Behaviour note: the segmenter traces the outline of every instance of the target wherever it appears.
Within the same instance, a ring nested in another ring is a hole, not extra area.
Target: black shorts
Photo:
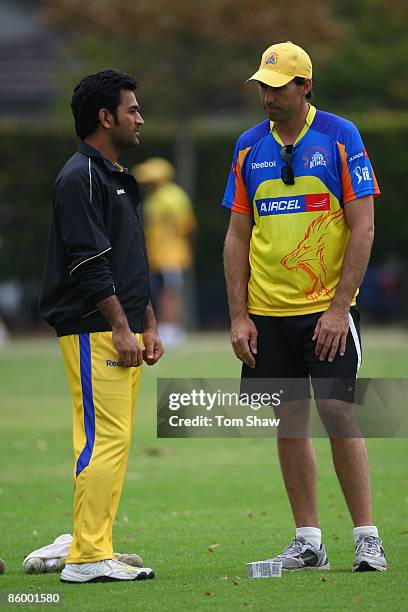
[[[355,382],[358,369],[361,363],[360,319],[358,308],[353,305],[350,309],[350,323],[345,352],[343,358],[337,353],[333,362],[321,361],[315,354],[316,341],[312,340],[314,330],[318,320],[323,313],[321,312],[305,315],[281,317],[262,316],[250,314],[250,317],[254,322],[258,331],[258,342],[255,369],[243,364],[241,376],[242,380],[241,391],[251,389],[255,390],[255,378],[262,387],[256,391],[266,391],[267,379],[279,379],[284,390],[284,396],[287,401],[305,398],[310,398],[310,378],[312,383],[315,398],[323,399],[330,398],[353,403]]]

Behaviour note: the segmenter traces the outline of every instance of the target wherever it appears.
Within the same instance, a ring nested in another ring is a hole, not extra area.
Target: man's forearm
[[[362,281],[369,261],[374,235],[374,229],[361,228],[357,228],[351,231],[349,241],[345,252],[340,280],[338,285],[332,302],[332,306],[342,309],[348,309],[358,288]]]
[[[118,362],[119,366],[128,367],[137,367],[141,365],[143,360],[141,347],[133,332],[130,330],[127,318],[121,305],[117,297],[113,295],[103,299],[96,303],[97,307],[112,327],[112,342],[118,354]]]
[[[111,326],[112,330],[117,329],[128,329],[129,327],[127,318],[125,313],[116,295],[112,295],[108,297],[103,299],[96,303],[97,307]]]
[[[149,300],[149,302],[146,309],[145,320],[145,329],[154,329],[154,331],[157,327],[157,323],[153,308],[151,303]]]
[[[226,280],[231,321],[238,319],[243,316],[247,315],[247,303],[248,283],[250,275],[249,256],[249,244],[238,239],[231,235],[227,235],[224,250],[224,265]]]

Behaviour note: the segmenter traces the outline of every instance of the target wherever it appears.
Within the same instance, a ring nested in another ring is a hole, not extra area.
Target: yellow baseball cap
[[[290,40],[286,42],[277,44],[271,46],[263,53],[260,66],[257,72],[248,79],[247,82],[252,80],[259,81],[273,87],[280,87],[288,83],[295,77],[312,78],[312,64],[309,56],[302,48],[294,44]]]

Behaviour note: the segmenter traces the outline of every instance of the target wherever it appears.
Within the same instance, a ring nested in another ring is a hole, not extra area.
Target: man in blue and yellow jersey
[[[359,133],[354,125],[341,117],[318,110],[310,103],[312,95],[312,63],[306,51],[291,42],[272,45],[264,52],[259,69],[249,80],[258,83],[260,100],[268,116],[266,120],[242,134],[237,142],[223,205],[232,211],[226,239],[224,257],[231,318],[231,341],[236,355],[242,362],[242,385],[262,379],[292,379],[283,388],[285,399],[279,411],[283,425],[286,418],[301,424],[299,431],[306,432],[310,409],[309,376],[312,381],[318,410],[330,438],[334,464],[354,525],[355,553],[353,571],[386,570],[386,563],[378,531],[372,520],[369,468],[364,440],[354,433],[353,407],[355,378],[361,362],[359,323],[356,296],[369,259],[374,233],[373,197],[380,194],[374,173]],[[281,467],[296,526],[295,538],[276,559],[288,570],[330,568],[319,527],[316,500],[316,458],[311,437],[283,427],[278,436],[278,449]]]
[[[61,577],[62,582],[75,583],[137,580],[155,577],[152,568],[136,568],[122,562],[113,554],[112,531],[124,481],[130,443],[135,400],[140,382],[142,360],[152,366],[162,356],[163,350],[149,298],[148,265],[141,222],[139,190],[134,177],[117,162],[120,153],[139,144],[140,130],[143,123],[135,93],[137,83],[131,76],[112,70],[105,70],[84,78],[75,89],[71,105],[80,142],[75,153],[66,163],[58,175],[53,191],[53,211],[49,235],[40,303],[40,314],[58,333],[73,401],[74,483],[73,538]]]

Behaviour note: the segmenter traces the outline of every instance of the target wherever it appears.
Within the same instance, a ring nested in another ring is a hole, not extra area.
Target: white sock
[[[361,536],[369,536],[378,537],[378,530],[376,526],[361,526],[353,528],[353,534],[355,542],[356,543]]]
[[[315,548],[319,550],[321,545],[321,529],[314,527],[302,527],[300,528],[296,528],[296,537],[304,537],[308,543],[312,544]]]

